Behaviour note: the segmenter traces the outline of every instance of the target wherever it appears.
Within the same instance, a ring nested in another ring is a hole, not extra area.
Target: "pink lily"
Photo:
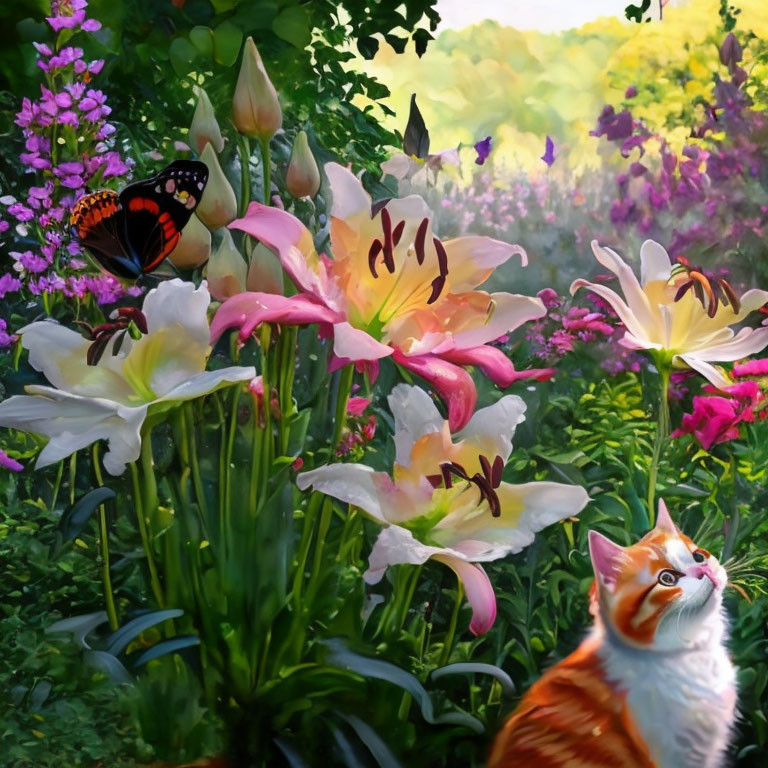
[[[487,344],[524,323],[544,316],[547,311],[539,298],[501,292],[492,294],[474,289],[488,278],[494,269],[516,253],[527,263],[523,248],[486,237],[466,236],[441,242],[431,230],[432,212],[418,195],[388,201],[371,209],[371,200],[356,177],[338,164],[330,163],[324,167],[333,193],[330,234],[333,258],[316,254],[311,234],[298,219],[284,211],[252,202],[245,216],[230,224],[276,250],[284,268],[303,293],[289,298],[250,292],[231,297],[219,309],[211,325],[213,342],[228,328],[238,327],[243,342],[260,322],[321,323],[321,332],[333,338],[332,368],[352,361],[375,368],[378,360],[387,356],[428,381],[448,404],[450,427],[457,430],[467,424],[476,403],[476,388],[464,366],[475,366],[502,388],[519,379],[542,378],[543,371],[516,371],[505,353]]]
[[[496,617],[496,600],[491,582],[480,564],[520,551],[533,542],[535,533],[555,522],[579,513],[589,500],[584,488],[552,482],[535,482],[517,485],[502,481],[502,472],[510,456],[515,428],[524,418],[525,404],[518,396],[507,395],[491,406],[477,411],[459,433],[453,436],[429,395],[420,388],[402,384],[395,387],[388,401],[395,420],[395,465],[391,476],[363,464],[329,464],[299,475],[297,485],[303,490],[309,487],[358,507],[384,528],[375,542],[364,578],[371,585],[379,582],[390,565],[423,563],[432,558],[450,567],[461,581],[474,614],[469,629],[476,634],[488,632]]]

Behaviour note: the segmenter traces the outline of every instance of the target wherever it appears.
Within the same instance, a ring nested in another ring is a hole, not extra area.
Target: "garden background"
[[[378,377],[349,363],[335,371],[328,338],[270,316],[238,347],[233,333],[214,344],[209,367],[255,366],[262,388],[234,385],[158,413],[145,434],[141,459],[121,477],[105,473],[100,442],[39,470],[33,467],[44,440],[16,429],[0,432],[0,766],[182,765],[214,757],[239,765],[483,765],[491,739],[520,696],[543,670],[575,648],[590,623],[588,529],[628,545],[648,529],[661,496],[684,531],[728,564],[732,654],[739,671],[739,723],[731,758],[736,766],[764,766],[768,757],[768,523],[768,427],[764,420],[768,365],[728,369],[733,383],[752,381],[749,397],[711,390],[700,376],[673,375],[669,401],[672,438],[659,426],[659,370],[651,356],[618,345],[624,328],[609,306],[568,290],[574,279],[599,273],[589,243],[596,238],[637,265],[641,242],[651,237],[714,279],[727,279],[737,292],[768,287],[768,11],[761,0],[697,0],[665,6],[662,20],[628,21],[623,10],[560,33],[520,30],[486,19],[466,28],[438,30],[440,4],[424,0],[389,3],[274,0],[63,0],[53,4],[23,0],[0,6],[0,392],[5,399],[46,382],[16,333],[45,317],[98,329],[118,306],[139,307],[153,282],[117,282],[84,257],[68,227],[70,205],[85,189],[121,189],[178,159],[207,158],[219,205],[171,258],[185,282],[207,280],[217,301],[247,289],[294,296],[297,287],[270,250],[223,228],[257,199],[294,214],[310,229],[319,253],[328,248],[332,193],[325,163],[336,162],[357,174],[374,201],[419,193],[433,211],[432,227],[443,241],[472,232],[524,247],[528,265],[517,254],[495,268],[483,290],[538,296],[549,313],[493,340],[519,372],[537,372],[501,387],[472,366],[478,409],[517,394],[527,406],[503,475],[506,483],[553,482],[587,491],[591,500],[542,530],[531,544],[484,565],[495,593],[497,614],[481,632],[460,583],[442,562],[392,566],[377,587],[362,579],[380,527],[354,508],[298,487],[301,471],[335,461],[391,470],[397,417],[387,397],[402,381],[429,389],[444,416],[449,395],[401,358],[383,360]],[[271,132],[247,134],[232,110],[245,60],[273,82],[282,114]],[[217,552],[219,524],[228,557]]]

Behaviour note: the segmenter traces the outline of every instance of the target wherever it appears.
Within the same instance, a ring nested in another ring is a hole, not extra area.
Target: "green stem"
[[[109,553],[108,530],[105,505],[101,504],[98,510],[99,534],[102,563],[101,569],[106,606],[110,629],[115,632],[119,625],[112,587],[111,579]],[[103,486],[103,479],[101,471],[98,441],[93,446],[93,464],[95,476],[99,486]]]
[[[661,378],[661,389],[658,413],[658,422],[657,429],[648,481],[648,497],[647,501],[650,526],[653,527],[655,519],[655,497],[658,469],[663,447],[669,434],[670,420],[668,397],[669,398],[670,369],[668,365],[656,362]]]
[[[263,398],[264,414],[264,428],[262,436],[261,463],[261,482],[266,493],[272,465],[273,441],[272,423],[271,396],[273,381],[272,358],[270,354],[272,335],[272,327],[267,323],[263,323],[260,330],[260,339],[262,366],[261,371],[264,394]],[[255,513],[255,505],[253,509]]]
[[[76,489],[76,480],[77,458],[77,451],[75,451],[70,458],[69,467],[69,483],[70,505],[74,504]]]
[[[50,505],[50,509],[53,510],[55,507],[63,476],[64,461],[59,462],[57,474],[56,479],[54,483]]]
[[[271,163],[270,138],[259,140],[263,166],[263,193],[265,205],[270,205],[271,201],[270,191],[271,185]]]
[[[146,555],[152,591],[159,608],[164,608],[164,599],[157,572],[148,531],[146,518],[145,518],[139,479],[139,470],[136,462],[130,464],[131,470],[133,495],[138,525],[143,547]]]
[[[334,420],[334,427],[333,438],[331,444],[331,456],[333,456],[341,438],[342,432],[346,422],[346,411],[354,375],[354,364],[350,363],[342,369],[339,380]]]
[[[250,165],[250,144],[247,136],[241,136],[238,145],[238,151],[241,168],[241,188],[240,209],[239,213],[240,217],[244,216],[250,202],[251,194]]]
[[[459,612],[463,602],[464,592],[463,585],[459,579],[457,586],[456,598],[449,624],[444,641],[440,659],[440,666],[445,666],[449,661],[452,651],[457,625]]]
[[[185,403],[183,407],[184,411],[183,418],[186,432],[188,437],[189,453],[189,460],[192,473],[192,477],[199,508],[202,516],[207,522],[208,514],[207,505],[198,458],[194,413],[192,403]]]

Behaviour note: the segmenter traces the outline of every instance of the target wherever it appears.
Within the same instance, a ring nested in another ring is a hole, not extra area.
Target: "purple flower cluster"
[[[727,79],[716,75],[712,102],[701,103],[696,124],[690,126],[691,139],[677,155],[661,135],[650,130],[627,109],[618,112],[610,104],[604,108],[591,135],[602,137],[618,145],[622,156],[631,160],[629,168],[616,177],[617,193],[610,207],[610,220],[619,228],[634,227],[640,235],[655,234],[668,242],[671,256],[700,252],[715,243],[721,253],[738,246],[743,250],[745,243],[762,241],[768,229],[768,206],[761,202],[765,197],[765,180],[768,176],[768,158],[764,151],[764,137],[768,129],[768,113],[752,104],[746,89],[749,83],[746,71],[739,64],[744,53],[736,36],[731,31],[720,47],[720,61],[729,70]],[[644,153],[650,140],[660,146],[659,154],[651,159]],[[629,100],[638,94],[633,86],[625,94]]]
[[[526,336],[527,341],[532,345],[534,355],[538,358],[551,361],[575,350],[579,342],[595,346],[595,356],[603,359],[602,368],[613,375],[626,371],[640,371],[640,356],[620,346],[618,342],[622,335],[623,326],[612,309],[595,294],[587,294],[594,308],[570,305],[566,308],[566,299],[561,297],[550,287],[537,294],[548,310],[548,315],[529,326]]]
[[[85,61],[83,48],[35,43],[38,54],[38,67],[45,73],[46,81],[37,100],[24,99],[15,121],[22,130],[25,147],[19,158],[28,173],[37,180],[27,189],[23,201],[6,194],[0,201],[6,207],[5,216],[16,223],[0,220],[0,234],[8,234],[16,241],[9,244],[8,251],[13,261],[13,271],[0,276],[0,297],[24,291],[33,295],[50,294],[79,299],[91,294],[99,304],[114,302],[125,293],[120,283],[108,275],[88,276],[81,274],[87,263],[80,256],[79,246],[69,236],[69,216],[72,205],[87,188],[97,188],[108,180],[125,176],[131,169],[112,144],[116,129],[107,119],[111,111],[104,93],[91,85],[104,66],[104,60]],[[67,42],[77,31],[94,32],[102,26],[98,21],[86,18],[87,1],[83,0],[54,0],[48,23],[59,34],[63,29]],[[30,234],[39,237],[39,247],[29,248]],[[0,342],[7,341],[6,334],[0,337]]]

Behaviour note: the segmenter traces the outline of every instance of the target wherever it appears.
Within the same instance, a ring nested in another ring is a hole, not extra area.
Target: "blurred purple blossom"
[[[474,147],[477,153],[477,157],[475,161],[477,165],[483,165],[490,155],[492,142],[492,136],[487,136],[486,138],[475,143]]]
[[[547,134],[545,142],[545,151],[541,158],[545,163],[549,167],[551,167],[555,160],[554,149],[554,143],[551,137]]]

